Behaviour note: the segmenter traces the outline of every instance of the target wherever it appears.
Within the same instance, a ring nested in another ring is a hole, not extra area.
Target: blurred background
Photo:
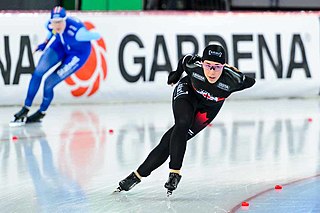
[[[61,5],[69,10],[84,10],[82,11],[91,10],[109,11],[126,10],[223,10],[227,11],[242,10],[268,10],[272,11],[281,10],[316,10],[320,9],[320,0],[303,0],[305,1],[297,0],[126,0],[122,1],[116,0],[55,0],[48,1],[38,0],[13,0],[11,1],[0,1],[0,10],[43,10],[50,9],[57,5]]]

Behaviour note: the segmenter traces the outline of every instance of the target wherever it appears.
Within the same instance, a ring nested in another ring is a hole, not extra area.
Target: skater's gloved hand
[[[181,58],[178,63],[176,71],[174,71],[170,72],[168,77],[167,84],[172,86],[178,82],[179,81],[182,74],[184,70],[183,67],[183,59],[185,58]]]
[[[170,71],[167,82],[168,85],[172,85],[172,86],[177,83],[180,79],[180,75],[181,76],[177,71],[172,71],[171,73]]]
[[[189,64],[193,64],[198,61],[200,62],[202,59],[199,55],[195,55],[193,56],[189,59],[187,63]]]
[[[48,42],[46,41],[43,43],[38,45],[38,46],[35,51],[35,52],[39,51],[43,51],[45,48]]]

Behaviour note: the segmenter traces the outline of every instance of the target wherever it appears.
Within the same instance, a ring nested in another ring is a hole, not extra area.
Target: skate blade
[[[173,191],[172,190],[168,190],[167,193],[167,197],[170,197],[171,196]]]
[[[23,121],[12,121],[9,123],[9,127],[18,127],[26,125],[25,124],[25,122]]]
[[[117,189],[113,191],[113,194],[120,193],[122,191],[124,191],[119,187],[117,188],[115,188]]]

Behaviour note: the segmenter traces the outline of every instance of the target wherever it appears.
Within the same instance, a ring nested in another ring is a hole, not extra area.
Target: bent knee
[[[176,119],[175,122],[176,127],[184,129],[189,129],[190,125],[191,127],[192,121],[191,119],[183,118],[178,118],[180,119]]]
[[[32,75],[32,77],[38,78],[42,78],[46,71],[36,68]]]
[[[54,87],[58,84],[54,82],[48,78],[47,78],[44,83],[44,89],[45,93],[47,91],[53,91]]]

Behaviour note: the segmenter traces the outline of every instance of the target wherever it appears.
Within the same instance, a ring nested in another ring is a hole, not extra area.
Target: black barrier
[[[51,10],[54,6],[59,5],[61,5],[62,1],[63,0],[52,0],[48,1],[38,0],[12,0],[8,1],[0,1],[0,10]]]

